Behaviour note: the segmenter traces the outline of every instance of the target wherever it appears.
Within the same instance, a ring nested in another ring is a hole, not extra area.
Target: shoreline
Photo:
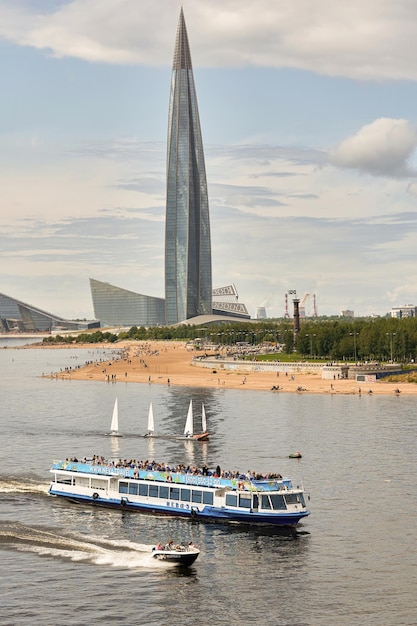
[[[348,395],[417,395],[417,384],[408,382],[387,382],[380,380],[366,384],[347,379],[342,379],[331,381],[321,378],[321,372],[301,373],[297,372],[287,376],[282,372],[223,370],[200,367],[192,364],[192,357],[201,353],[195,350],[189,351],[185,346],[185,342],[169,341],[125,341],[115,344],[45,345],[26,345],[26,349],[39,349],[50,348],[55,349],[78,348],[87,349],[92,352],[99,350],[105,350],[117,352],[120,358],[95,361],[87,361],[79,367],[42,375],[47,378],[58,378],[66,380],[92,380],[111,383],[141,383],[177,386],[268,391],[272,393],[341,394]],[[299,391],[297,387],[302,387],[303,391]],[[279,386],[279,390],[271,389]]]

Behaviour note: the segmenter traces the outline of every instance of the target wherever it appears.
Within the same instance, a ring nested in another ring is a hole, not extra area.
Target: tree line
[[[186,325],[163,327],[142,327],[133,326],[128,330],[116,334],[105,331],[84,332],[76,335],[61,335],[45,338],[43,343],[115,343],[119,340],[175,340],[188,341],[200,339],[203,344],[234,346],[240,344],[257,345],[267,343],[278,346],[281,351],[289,355],[296,353],[302,358],[357,361],[393,361],[414,363],[417,358],[417,318],[398,319],[385,317],[381,318],[334,319],[309,319],[302,321],[300,331],[295,335],[292,320],[227,323],[203,326]]]

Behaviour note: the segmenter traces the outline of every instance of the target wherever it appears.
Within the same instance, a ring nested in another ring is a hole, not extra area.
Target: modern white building
[[[413,305],[409,304],[410,305],[406,305],[398,307],[392,307],[391,312],[391,317],[399,319],[413,317],[417,317],[417,307]]]

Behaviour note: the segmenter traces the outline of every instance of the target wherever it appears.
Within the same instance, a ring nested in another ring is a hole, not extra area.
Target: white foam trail
[[[0,525],[0,539],[2,545],[14,548],[19,551],[34,553],[43,556],[66,559],[76,562],[85,562],[97,565],[122,569],[147,568],[166,569],[174,564],[160,561],[153,558],[152,553],[153,545],[136,543],[129,540],[113,540],[101,537],[78,535],[61,535],[53,530],[32,527],[19,523],[7,523]]]
[[[37,493],[48,494],[49,490],[49,483],[27,483],[13,479],[8,480],[4,480],[0,482],[0,493]]]

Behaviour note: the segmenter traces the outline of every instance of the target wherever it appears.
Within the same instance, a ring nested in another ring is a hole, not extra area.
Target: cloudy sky
[[[233,283],[253,317],[258,306],[266,306],[268,316],[283,316],[287,290],[316,295],[318,314],[331,315],[353,308],[355,315],[385,315],[393,305],[417,304],[417,3],[413,0],[351,0],[347,3],[323,0],[183,0],[193,63],[205,152],[210,204],[214,288]],[[164,297],[164,238],[166,139],[171,66],[181,1],[169,0],[0,0],[0,292],[64,317],[94,317],[89,287],[90,277],[153,296]],[[307,313],[312,312],[312,298],[308,299]]]

